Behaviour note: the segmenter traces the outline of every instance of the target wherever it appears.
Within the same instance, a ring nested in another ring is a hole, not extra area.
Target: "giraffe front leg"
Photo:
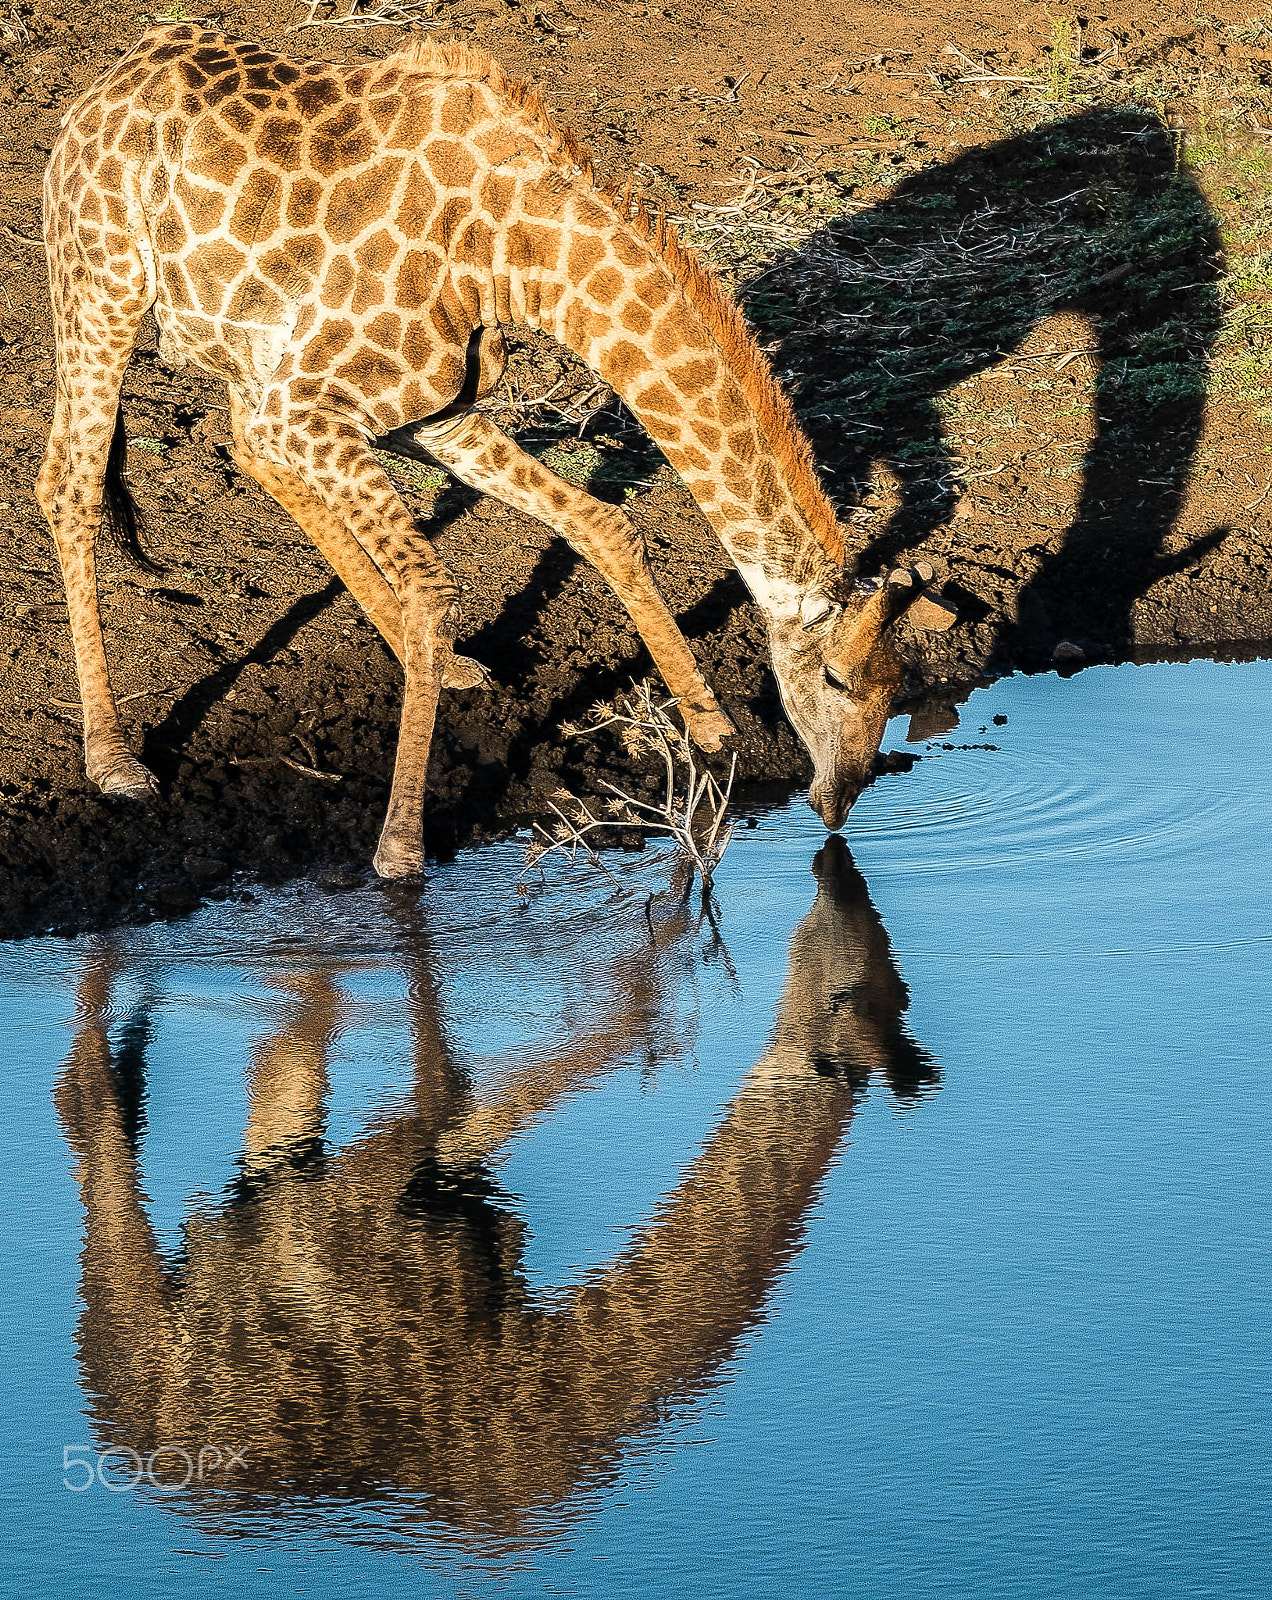
[[[452,575],[415,524],[361,432],[342,411],[294,407],[283,384],[240,426],[242,446],[255,461],[278,464],[327,514],[323,536],[330,536],[336,519],[351,537],[400,610],[405,686],[389,806],[374,861],[376,871],[385,878],[410,878],[422,872],[424,857],[423,814],[427,766],[440,691],[455,661],[452,647],[459,621],[459,591]]]
[[[413,433],[420,445],[464,482],[548,524],[597,569],[629,613],[666,684],[678,700],[691,736],[702,749],[714,752],[735,732],[658,590],[641,537],[624,513],[561,479],[527,453],[479,412],[432,428],[424,424]]]
[[[440,691],[458,621],[458,593],[447,571],[439,561],[440,574],[430,574],[431,582],[407,579],[403,607],[406,641],[405,685],[397,751],[388,809],[373,863],[378,876],[390,879],[412,878],[422,873],[424,861],[424,802],[427,768]]]
[[[323,555],[380,634],[401,665],[406,665],[401,605],[389,584],[340,516],[330,511],[295,471],[277,461],[263,459],[256,454],[245,429],[251,414],[243,398],[231,389],[232,454],[239,469],[265,490],[296,522]],[[487,689],[492,684],[489,672],[481,663],[453,653],[443,667],[442,687],[458,689]]]
[[[390,585],[341,519],[328,510],[298,475],[276,463],[259,460],[236,433],[234,452],[235,464],[287,511],[322,554],[376,628],[401,665],[405,667],[406,653],[401,605]],[[490,688],[491,680],[488,670],[475,660],[451,652],[442,666],[442,687],[457,689]]]

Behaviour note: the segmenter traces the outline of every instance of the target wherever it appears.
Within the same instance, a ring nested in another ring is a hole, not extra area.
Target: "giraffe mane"
[[[573,177],[579,177],[652,247],[705,325],[752,408],[795,501],[819,545],[831,562],[842,566],[845,556],[843,534],[836,514],[820,482],[811,446],[732,294],[695,250],[683,244],[670,220],[631,192],[630,184],[603,183],[591,156],[573,131],[550,113],[537,89],[522,80],[509,78],[495,60],[464,42],[440,42],[428,36],[416,36],[393,57],[409,71],[432,78],[477,79],[522,111],[545,139],[548,157]]]

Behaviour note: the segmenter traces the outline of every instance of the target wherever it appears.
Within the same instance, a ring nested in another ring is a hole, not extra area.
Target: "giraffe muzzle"
[[[810,787],[808,799],[811,807],[819,816],[828,830],[833,833],[842,828],[849,812],[865,785],[865,780],[853,776],[834,784],[818,779]]]

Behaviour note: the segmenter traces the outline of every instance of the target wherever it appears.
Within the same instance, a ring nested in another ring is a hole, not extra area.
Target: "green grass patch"
[[[385,451],[375,451],[376,456],[392,478],[412,491],[422,495],[430,495],[443,488],[453,481],[448,473],[439,466],[396,455]]]
[[[890,113],[867,118],[863,126],[864,135],[871,137],[903,137],[906,129],[900,118]]]
[[[543,448],[527,441],[526,446],[543,464],[564,480],[604,499],[630,501],[649,483],[654,465],[651,455],[643,448],[631,448],[609,435],[597,435],[595,439],[563,438]]]

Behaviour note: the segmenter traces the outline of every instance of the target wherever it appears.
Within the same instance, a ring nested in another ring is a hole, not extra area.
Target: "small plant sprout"
[[[700,878],[704,905],[710,894],[713,877],[734,831],[726,819],[738,760],[734,754],[725,783],[698,762],[686,729],[673,717],[677,699],[658,700],[648,680],[635,684],[627,695],[593,706],[587,726],[564,725],[561,732],[568,738],[592,735],[614,726],[626,753],[634,760],[649,754],[661,760],[664,768],[663,794],[657,801],[644,801],[611,783],[602,781],[611,797],[602,804],[590,805],[565,789],[558,790],[549,803],[557,821],[549,825],[537,823],[525,853],[526,866],[517,885],[524,892],[525,871],[542,868],[543,859],[558,851],[573,861],[581,856],[615,882],[619,881],[603,862],[595,845],[607,830],[637,829],[672,839],[687,891],[695,874]]]
[[[1075,51],[1072,25],[1067,17],[1051,18],[1051,34],[1049,80],[1049,99],[1057,105],[1066,102],[1072,97],[1072,82],[1075,63]],[[1080,59],[1080,46],[1076,54]]]

